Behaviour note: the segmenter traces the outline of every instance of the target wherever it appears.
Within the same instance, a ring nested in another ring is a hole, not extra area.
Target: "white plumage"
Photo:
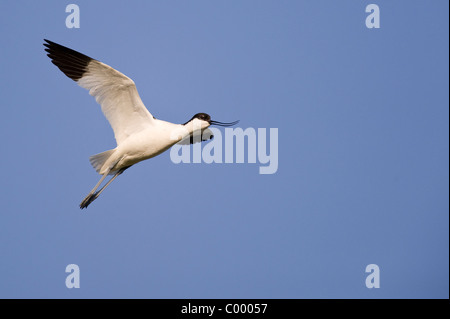
[[[88,90],[90,95],[92,95],[101,106],[102,111],[113,128],[117,144],[121,143],[131,135],[141,131],[154,123],[154,119],[143,103],[136,88],[134,81],[118,71],[103,63],[92,59],[87,66],[86,71],[83,75],[77,82],[80,86]]]

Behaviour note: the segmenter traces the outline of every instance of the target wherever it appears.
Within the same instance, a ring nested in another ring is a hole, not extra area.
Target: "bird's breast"
[[[157,156],[167,150],[176,143],[183,137],[183,131],[177,132],[177,127],[163,127],[149,128],[141,132],[130,136],[117,147],[118,155],[121,159],[118,164],[118,166],[123,167],[132,165],[144,160]]]

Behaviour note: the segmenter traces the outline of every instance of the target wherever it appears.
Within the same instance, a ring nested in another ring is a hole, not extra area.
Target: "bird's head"
[[[194,126],[198,127],[203,130],[210,126],[210,125],[214,125],[226,127],[232,126],[238,123],[240,121],[228,122],[222,122],[211,120],[211,116],[205,113],[196,113],[187,123],[186,121],[185,125],[191,122]]]
[[[213,132],[207,128],[211,125],[214,125],[226,127],[232,126],[238,123],[239,121],[230,122],[226,122],[212,121],[210,115],[203,113],[196,113],[190,120],[185,123],[180,128],[181,131],[177,130],[174,131],[172,138],[182,144],[192,144],[197,142],[209,140],[209,139],[213,138]]]

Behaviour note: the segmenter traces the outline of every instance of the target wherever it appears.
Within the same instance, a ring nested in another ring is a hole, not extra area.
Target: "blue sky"
[[[448,1],[76,1],[81,13],[79,30],[65,27],[67,1],[3,1],[0,6],[0,34],[2,39],[0,85],[3,113],[0,129],[2,135],[0,241],[0,298],[449,298],[449,31]],[[144,103],[157,118],[183,124],[197,112],[206,112],[219,121],[240,120],[239,128],[278,128],[278,171],[271,175],[259,175],[259,163],[173,164],[168,152],[128,169],[85,211],[77,206],[99,178],[88,162],[89,156],[116,147],[113,132],[91,95],[62,74],[47,58],[42,44],[44,38],[66,45],[114,67],[134,80]],[[380,6],[380,29],[367,29],[365,7],[372,2]],[[80,289],[67,289],[65,268],[72,263],[80,267]],[[380,288],[367,289],[365,267],[376,263],[380,269]]]

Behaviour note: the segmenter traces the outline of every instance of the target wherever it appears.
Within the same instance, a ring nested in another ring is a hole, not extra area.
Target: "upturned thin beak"
[[[239,121],[239,120],[232,122],[223,122],[215,121],[211,120],[210,123],[211,125],[215,125],[225,127],[229,127],[234,125],[238,123]]]

